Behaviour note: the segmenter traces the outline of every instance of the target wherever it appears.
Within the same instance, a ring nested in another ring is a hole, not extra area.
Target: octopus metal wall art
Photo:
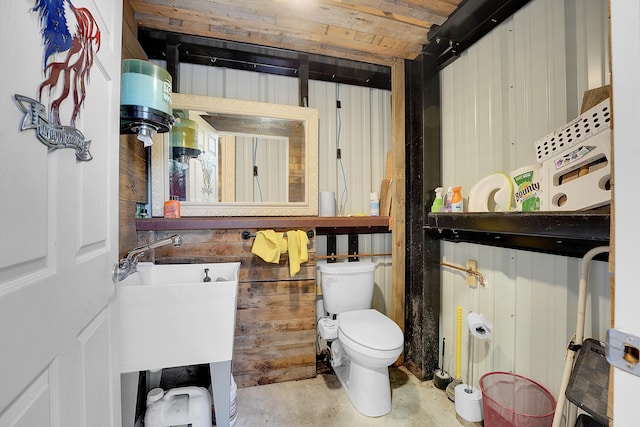
[[[90,141],[85,141],[83,134],[75,127],[86,97],[86,89],[95,55],[100,50],[100,30],[95,19],[88,9],[74,6],[70,0],[36,0],[35,6],[31,10],[38,13],[44,47],[43,69],[45,77],[38,90],[38,101],[16,93],[15,98],[19,108],[25,113],[20,130],[35,129],[38,139],[51,149],[72,148],[76,150],[76,159],[86,161],[93,159],[89,151]],[[68,99],[72,95],[73,107],[68,126],[62,124],[60,109],[62,103]],[[42,102],[43,94],[50,98],[48,113]],[[75,24],[73,33],[69,30]]]

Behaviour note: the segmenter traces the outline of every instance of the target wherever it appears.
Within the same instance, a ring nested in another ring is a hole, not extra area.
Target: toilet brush
[[[440,390],[444,390],[452,380],[451,376],[444,370],[445,352],[445,338],[443,338],[442,343],[442,356],[441,360],[440,367],[434,371],[433,382],[434,386]]]

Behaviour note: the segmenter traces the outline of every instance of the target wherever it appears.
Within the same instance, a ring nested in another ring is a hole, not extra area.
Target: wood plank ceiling
[[[443,24],[464,0],[130,0],[139,27],[285,49],[385,65],[389,65],[396,59],[413,59],[420,54],[427,43],[429,31]]]

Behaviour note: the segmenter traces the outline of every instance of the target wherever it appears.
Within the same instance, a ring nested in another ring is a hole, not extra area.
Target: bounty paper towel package
[[[541,187],[540,178],[541,166],[537,164],[527,166],[511,171],[510,175],[513,181],[514,197],[517,211],[537,211],[541,210]]]

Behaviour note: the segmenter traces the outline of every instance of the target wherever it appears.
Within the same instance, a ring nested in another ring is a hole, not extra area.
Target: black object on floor
[[[599,423],[595,426],[604,425],[608,425],[607,409],[609,378],[609,364],[606,359],[604,344],[594,339],[586,339],[583,343],[575,363],[565,394],[569,401],[589,414]]]
[[[590,416],[586,414],[580,414],[577,419],[575,426],[576,427],[606,427],[606,426],[596,421]]]
[[[163,369],[160,383],[160,387],[167,391],[173,388],[191,386],[196,386],[205,388],[209,387],[211,383],[209,365],[207,364],[203,364],[199,365],[193,365],[180,367],[168,368]]]
[[[330,355],[330,351],[326,349],[319,352],[321,353],[316,355],[316,374],[334,374],[331,366]]]

